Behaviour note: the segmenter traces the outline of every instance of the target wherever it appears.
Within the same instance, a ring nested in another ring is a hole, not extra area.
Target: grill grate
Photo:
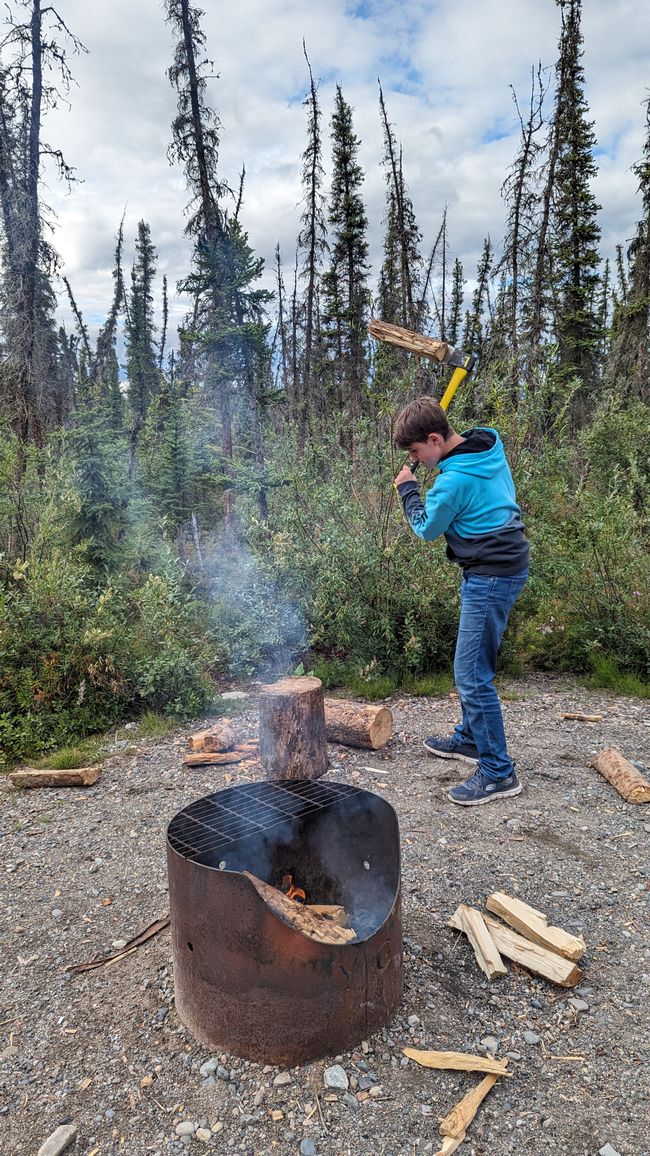
[[[327,809],[359,793],[359,788],[337,783],[305,780],[281,782],[258,782],[224,790],[202,798],[180,811],[169,824],[168,839],[172,849],[186,859],[208,866],[213,864],[216,852],[223,852],[227,847],[288,821],[297,821],[309,814]]]

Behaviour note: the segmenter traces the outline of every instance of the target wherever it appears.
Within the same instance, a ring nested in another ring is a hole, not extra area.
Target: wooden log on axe
[[[370,335],[374,338],[413,353],[433,359],[440,364],[451,367],[454,371],[440,402],[442,409],[447,409],[458,387],[467,375],[474,369],[477,359],[475,354],[465,354],[446,342],[427,337],[416,332],[395,325],[380,321],[371,321],[368,327]]]

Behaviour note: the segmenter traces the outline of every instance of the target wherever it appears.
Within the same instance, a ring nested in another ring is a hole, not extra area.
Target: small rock
[[[410,1027],[414,1027],[420,1024],[421,1021],[417,1015],[412,1015],[408,1017],[408,1024]]]
[[[300,1152],[301,1156],[317,1156],[317,1149],[316,1142],[310,1138],[306,1138],[301,1141],[300,1148]]]
[[[71,1124],[58,1127],[41,1146],[38,1151],[38,1156],[57,1156],[65,1150],[77,1135],[77,1126]]]
[[[201,1076],[206,1077],[212,1076],[219,1066],[219,1061],[217,1057],[212,1057],[201,1065],[199,1070]]]
[[[599,1156],[620,1156],[620,1154],[607,1142],[599,1151]]]
[[[212,1139],[212,1133],[210,1129],[204,1128],[198,1128],[195,1134],[195,1138],[200,1141],[206,1143]]]
[[[285,1071],[286,1072],[281,1072],[274,1078],[273,1082],[273,1086],[278,1087],[284,1086],[290,1084],[292,1080],[290,1073]]]
[[[589,1010],[589,1003],[582,999],[571,997],[568,1001],[571,1007],[577,1011],[584,1012]]]
[[[523,1032],[523,1037],[526,1043],[532,1045],[536,1045],[540,1043],[541,1037],[537,1033],[527,1030]]]
[[[223,1130],[224,1126],[223,1121],[218,1121],[213,1125],[211,1130],[213,1134],[219,1134]]]
[[[336,1064],[326,1069],[324,1073],[324,1082],[325,1086],[331,1088],[347,1092],[349,1086],[349,1082],[347,1074],[341,1065]]]
[[[175,1132],[177,1136],[193,1136],[196,1130],[195,1124],[191,1121],[181,1121],[175,1128]]]
[[[496,1038],[492,1036],[488,1036],[480,1040],[481,1045],[488,1051],[494,1053],[498,1050],[498,1042]]]
[[[256,1093],[253,1100],[253,1105],[255,1108],[260,1107],[263,1101],[264,1097],[264,1089],[260,1088]]]
[[[356,1110],[360,1109],[360,1105],[355,1096],[351,1095],[349,1092],[345,1092],[342,1097],[342,1102],[347,1106]]]

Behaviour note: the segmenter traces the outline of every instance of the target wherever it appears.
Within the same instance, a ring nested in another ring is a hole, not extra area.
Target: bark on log
[[[600,752],[592,764],[604,778],[606,778],[622,797],[629,803],[650,803],[650,783],[618,750],[611,748]]]
[[[285,678],[262,687],[259,708],[260,742],[260,758],[269,777],[289,779],[318,779],[328,770],[328,759],[322,683],[318,678],[305,676],[296,678]]]
[[[489,1074],[472,1090],[463,1097],[440,1123],[440,1131],[443,1136],[449,1136],[459,1138],[464,1135],[468,1126],[472,1122],[481,1103],[494,1085],[498,1078],[497,1074]]]
[[[324,700],[325,722],[328,741],[345,745],[367,749],[378,749],[387,743],[392,734],[393,718],[390,709],[384,706],[378,706],[328,698]]]
[[[102,768],[98,765],[90,767],[60,770],[54,769],[38,769],[26,768],[8,775],[8,781],[14,786],[27,788],[60,787],[79,787],[90,786],[97,782]]]
[[[573,962],[532,942],[505,925],[488,916],[484,916],[484,920],[500,954],[520,964],[528,970],[565,987],[573,987],[582,978],[582,972]],[[457,930],[463,930],[458,908],[447,924]]]
[[[424,336],[414,331],[388,323],[380,321],[371,321],[368,327],[370,335],[374,338],[416,354],[434,359],[440,363],[444,362],[450,348],[447,343]]]
[[[581,958],[587,948],[583,938],[571,934],[558,927],[549,926],[547,916],[520,900],[500,892],[495,892],[488,897],[486,904],[488,910],[499,916],[528,939],[575,962]]]
[[[282,919],[296,930],[320,942],[331,944],[344,944],[356,938],[356,933],[353,929],[342,927],[333,920],[321,915],[313,914],[308,907],[289,899],[275,888],[261,880],[245,869],[242,873],[246,876],[270,908]]]

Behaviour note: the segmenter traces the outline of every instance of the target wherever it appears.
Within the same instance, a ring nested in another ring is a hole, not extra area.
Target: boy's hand
[[[396,487],[405,482],[410,481],[414,481],[416,480],[412,472],[407,466],[403,466],[394,480],[394,486]]]

